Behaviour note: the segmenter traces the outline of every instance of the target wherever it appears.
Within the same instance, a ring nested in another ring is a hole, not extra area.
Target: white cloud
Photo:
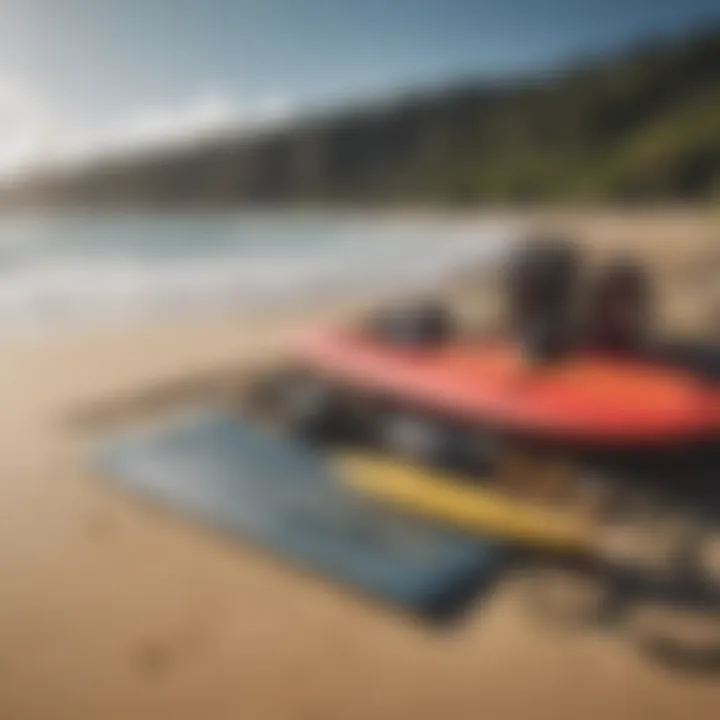
[[[228,93],[215,89],[203,92],[179,105],[152,105],[132,110],[116,124],[108,127],[92,128],[73,127],[65,122],[27,88],[8,79],[0,78],[0,177],[8,177],[41,167],[61,167],[80,164],[108,155],[146,153],[161,148],[190,144],[225,132],[267,126],[281,122],[290,116],[292,107],[285,99],[270,96],[245,107],[236,103]]]
[[[47,120],[47,113],[39,101],[20,84],[5,78],[0,78],[0,174],[7,174],[31,164],[47,150],[51,135]]]

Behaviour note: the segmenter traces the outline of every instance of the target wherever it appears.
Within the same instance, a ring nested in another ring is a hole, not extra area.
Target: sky
[[[184,142],[221,129],[284,121],[298,113],[392,93],[404,88],[430,86],[454,77],[473,75],[484,77],[548,70],[575,56],[612,51],[647,35],[676,34],[720,20],[720,0],[414,0],[0,0],[0,173],[7,174],[41,160],[59,160],[170,142]]]

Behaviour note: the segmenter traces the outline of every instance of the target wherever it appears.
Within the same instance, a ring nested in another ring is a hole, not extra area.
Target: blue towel
[[[466,537],[378,506],[339,483],[322,454],[289,439],[277,437],[231,415],[220,412],[206,412],[145,435],[107,442],[94,453],[97,467],[123,487],[162,502],[207,524],[270,549],[281,556],[370,594],[431,618],[449,618],[467,605],[468,601],[490,586],[506,564],[506,550],[498,543]]]

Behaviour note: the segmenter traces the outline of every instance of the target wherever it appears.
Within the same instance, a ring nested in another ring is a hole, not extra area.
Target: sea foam
[[[509,239],[513,230],[507,223],[455,221],[396,221],[226,216],[91,216],[0,219],[0,330],[35,329],[73,325],[124,323],[182,314],[241,312],[267,306],[350,293],[371,296],[430,286],[463,269],[488,262]]]

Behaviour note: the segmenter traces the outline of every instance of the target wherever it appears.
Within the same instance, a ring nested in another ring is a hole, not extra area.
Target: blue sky
[[[177,120],[182,134],[197,125],[265,118],[405,87],[437,82],[446,77],[471,74],[486,76],[546,69],[571,56],[607,50],[648,34],[674,33],[720,19],[719,0],[443,0],[0,0],[0,167],[9,151],[19,157],[38,141],[26,136],[38,133],[48,147],[66,142],[61,137],[74,134],[74,143],[98,144],[122,135],[124,126],[136,126],[136,134],[149,136]]]

